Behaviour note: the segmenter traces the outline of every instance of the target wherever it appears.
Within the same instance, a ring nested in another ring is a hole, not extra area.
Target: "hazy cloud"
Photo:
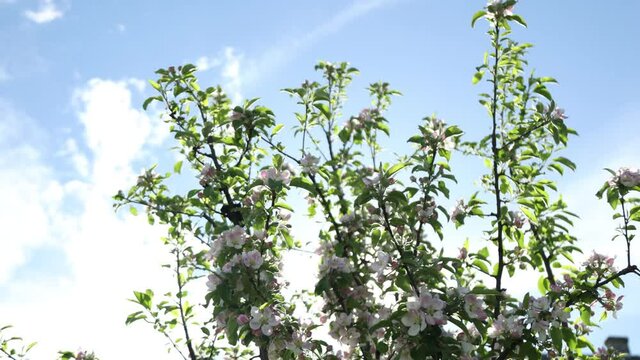
[[[64,13],[52,0],[40,0],[39,6],[37,10],[28,10],[24,12],[25,17],[34,22],[39,24],[46,23],[50,22],[63,17]]]

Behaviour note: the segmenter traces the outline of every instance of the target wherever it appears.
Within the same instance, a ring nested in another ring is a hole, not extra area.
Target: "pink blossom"
[[[450,216],[452,220],[456,220],[460,217],[465,216],[467,211],[468,211],[467,207],[465,204],[463,199],[459,199],[456,204],[451,211],[451,215]]]
[[[524,329],[522,322],[522,320],[518,319],[514,316],[510,316],[506,317],[501,313],[493,323],[489,332],[489,337],[496,338],[503,336],[514,338],[520,338]]]
[[[390,255],[387,253],[383,251],[378,251],[377,256],[377,258],[375,262],[371,263],[370,268],[373,272],[381,273],[388,264],[390,260]]]
[[[467,294],[464,298],[465,301],[464,308],[467,313],[469,317],[473,319],[486,320],[487,316],[486,312],[484,310],[484,305],[483,301],[473,294]]]
[[[213,168],[211,164],[207,164],[203,166],[203,167],[200,174],[200,185],[204,187],[205,186],[210,184],[213,180],[215,176],[216,172],[214,168]]]
[[[261,253],[257,250],[252,250],[250,251],[242,254],[242,261],[244,265],[250,268],[257,269],[259,269],[263,263],[263,259]]]
[[[640,170],[633,168],[621,167],[616,173],[608,182],[611,187],[617,187],[621,185],[627,188],[632,188],[640,185]]]
[[[250,313],[251,315],[251,320],[249,321],[249,325],[252,330],[257,331],[259,330],[263,335],[270,336],[273,334],[273,327],[274,327],[280,324],[280,322],[277,318],[273,310],[269,307],[264,308],[261,312],[258,307],[253,306]]]
[[[313,156],[309,154],[305,154],[305,156],[300,160],[300,164],[302,168],[302,173],[315,174],[318,170],[318,164],[320,159],[317,157]]]
[[[279,182],[288,185],[291,179],[291,172],[288,170],[279,170],[275,168],[271,167],[271,168],[260,171],[259,177],[266,185],[270,181]]]
[[[241,257],[240,255],[236,255],[230,259],[227,263],[223,265],[222,270],[223,273],[227,273],[227,274],[232,272],[234,267],[240,263]]]
[[[222,280],[219,275],[215,274],[212,274],[208,275],[208,280],[206,284],[210,292],[211,291],[215,291],[218,285],[222,284]]]
[[[247,235],[245,231],[242,227],[236,225],[233,228],[222,233],[220,236],[224,241],[227,246],[232,247],[237,249],[241,249],[246,242],[247,238]]]
[[[402,324],[409,328],[407,333],[411,336],[414,336],[426,328],[426,323],[425,314],[419,310],[419,303],[415,302],[407,302],[407,312],[401,319]]]
[[[239,314],[236,320],[239,325],[244,325],[249,323],[250,319],[249,318],[246,314],[240,314],[240,316]]]

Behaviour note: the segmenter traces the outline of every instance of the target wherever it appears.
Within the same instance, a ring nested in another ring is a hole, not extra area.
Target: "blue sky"
[[[297,1],[158,1],[0,0],[0,161],[0,228],[0,323],[13,322],[25,337],[41,342],[35,358],[51,358],[53,349],[83,346],[95,349],[106,359],[149,357],[148,348],[158,349],[157,358],[162,358],[164,341],[142,327],[124,328],[123,319],[130,307],[125,301],[133,289],[158,286],[165,280],[157,267],[163,256],[158,239],[163,229],[147,227],[141,219],[112,213],[110,196],[133,181],[144,165],[168,159],[166,132],[155,110],[143,113],[140,104],[152,91],[145,83],[157,68],[192,62],[202,66],[202,83],[222,83],[234,98],[261,97],[261,103],[274,108],[280,122],[290,123],[294,103],[278,90],[318,76],[312,70],[317,60],[349,61],[363,72],[353,83],[347,115],[369,105],[364,88],[371,82],[384,79],[405,95],[396,99],[389,114],[393,137],[384,143],[386,148],[401,151],[421,118],[434,112],[449,122],[459,124],[471,139],[487,129],[488,122],[475,94],[483,90],[469,81],[487,46],[484,23],[472,30],[470,16],[485,4],[481,1],[365,0]],[[596,249],[622,258],[622,244],[608,242],[614,228],[608,208],[592,196],[606,177],[602,167],[640,166],[640,94],[638,2],[595,2],[530,0],[521,2],[515,10],[529,22],[529,29],[514,31],[517,40],[535,43],[529,59],[537,74],[554,76],[561,84],[553,89],[557,100],[570,117],[568,121],[580,133],[566,153],[580,167],[560,182],[567,200],[583,218],[576,230],[586,249]],[[640,318],[640,280],[629,279],[625,307],[618,320],[609,320],[592,338],[597,345],[609,334],[631,336],[631,349],[640,352],[640,339],[631,331]],[[470,160],[455,160],[460,167],[458,198],[471,192],[482,168]],[[113,341],[132,349],[125,358],[113,351]],[[636,248],[633,257],[640,263],[640,250]],[[147,349],[133,345],[147,343]]]

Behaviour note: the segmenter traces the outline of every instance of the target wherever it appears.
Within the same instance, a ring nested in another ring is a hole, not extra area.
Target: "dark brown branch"
[[[176,254],[176,274],[178,286],[178,295],[177,293],[178,301],[178,307],[181,319],[184,334],[187,347],[189,354],[190,360],[197,360],[197,359],[190,337],[187,324],[182,301],[182,293],[183,285],[180,272],[180,250],[176,248],[175,250]]]
[[[502,216],[502,200],[500,196],[500,189],[499,185],[500,176],[498,167],[499,157],[499,149],[497,143],[497,113],[498,91],[499,65],[500,31],[499,22],[495,22],[495,29],[494,42],[495,50],[494,54],[493,85],[492,111],[492,133],[491,137],[493,161],[493,182],[495,195],[497,235],[496,239],[498,248],[498,265],[497,272],[495,276],[496,282],[495,288],[498,293],[494,310],[494,317],[497,318],[500,312],[502,296],[502,277],[505,265],[504,258],[503,229],[502,225],[503,221]]]

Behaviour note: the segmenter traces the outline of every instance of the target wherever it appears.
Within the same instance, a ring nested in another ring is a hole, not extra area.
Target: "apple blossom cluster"
[[[349,130],[361,130],[367,126],[376,122],[380,112],[376,109],[365,108],[360,112],[358,116],[354,116],[345,124],[345,128]]]
[[[435,200],[431,199],[431,200],[425,202],[425,206],[423,208],[422,204],[417,205],[416,208],[419,222],[426,223],[436,218],[437,220],[436,205]]]
[[[617,311],[621,310],[623,306],[622,301],[623,295],[616,297],[615,293],[609,289],[606,289],[604,295],[600,299],[600,301],[605,310],[612,312],[614,318],[617,318]]]
[[[570,314],[567,310],[566,305],[563,301],[553,301],[549,296],[542,296],[537,298],[533,297],[528,298],[528,304],[521,304],[519,308],[525,310],[523,311],[514,309],[508,310],[498,315],[497,319],[494,320],[489,331],[489,337],[509,341],[513,339],[519,339],[523,337],[525,331],[531,331],[536,337],[539,342],[543,344],[547,341],[551,328],[560,328],[568,321]]]
[[[200,175],[200,182],[199,180],[200,185],[204,187],[211,184],[215,178],[216,172],[214,168],[211,164],[205,164],[202,169]]]
[[[305,154],[303,158],[300,160],[300,164],[302,168],[302,172],[307,174],[314,175],[318,170],[319,158],[309,154]]]
[[[553,302],[549,297],[543,296],[538,298],[531,297],[529,300],[529,307],[526,319],[524,323],[530,326],[531,329],[537,337],[540,342],[546,341],[551,327],[560,327],[562,324],[567,322],[570,314],[566,310],[565,302],[557,301]]]
[[[517,228],[520,229],[525,225],[527,221],[526,219],[521,212],[514,211],[510,211],[509,213],[511,222],[512,225]]]
[[[601,278],[605,277],[616,272],[617,271],[614,265],[614,258],[610,257],[597,253],[594,250],[592,254],[586,261],[583,262],[583,266],[591,272]]]
[[[487,4],[487,12],[485,16],[488,20],[493,21],[497,18],[501,18],[507,16],[513,15],[513,5],[507,5],[507,2],[503,0],[490,0]]]
[[[452,221],[454,220],[458,220],[463,217],[467,215],[468,207],[465,203],[464,199],[459,199],[456,203],[454,207],[452,209],[450,213],[450,217]]]
[[[277,317],[276,318],[276,313],[269,306],[261,310],[257,307],[253,306],[250,313],[251,318],[249,321],[249,326],[254,332],[256,336],[262,335],[271,336],[273,333],[273,328],[281,323]]]
[[[563,291],[567,291],[571,290],[574,286],[574,281],[569,274],[564,274],[563,277],[563,281],[557,281],[550,286],[552,291],[558,293]]]
[[[622,167],[616,173],[608,182],[611,187],[617,187],[622,186],[626,188],[633,188],[640,185],[640,170],[632,168]]]
[[[565,113],[565,110],[561,108],[555,108],[551,115],[553,119],[557,120],[562,121],[566,120],[568,117]]]
[[[271,181],[278,183],[281,183],[287,185],[291,182],[291,172],[289,168],[279,169],[272,167],[267,169],[260,171],[259,178],[267,184]]]
[[[453,137],[447,135],[447,124],[442,120],[434,116],[431,116],[424,119],[425,125],[421,127],[421,132],[425,139],[426,145],[423,150],[442,148],[449,150],[455,147],[455,141]]]
[[[433,294],[424,288],[420,288],[420,295],[408,299],[406,304],[407,312],[401,319],[401,322],[408,328],[408,333],[410,336],[414,336],[425,329],[427,325],[443,325],[447,323],[447,317],[444,311],[445,306],[445,302],[441,300],[437,294]]]

